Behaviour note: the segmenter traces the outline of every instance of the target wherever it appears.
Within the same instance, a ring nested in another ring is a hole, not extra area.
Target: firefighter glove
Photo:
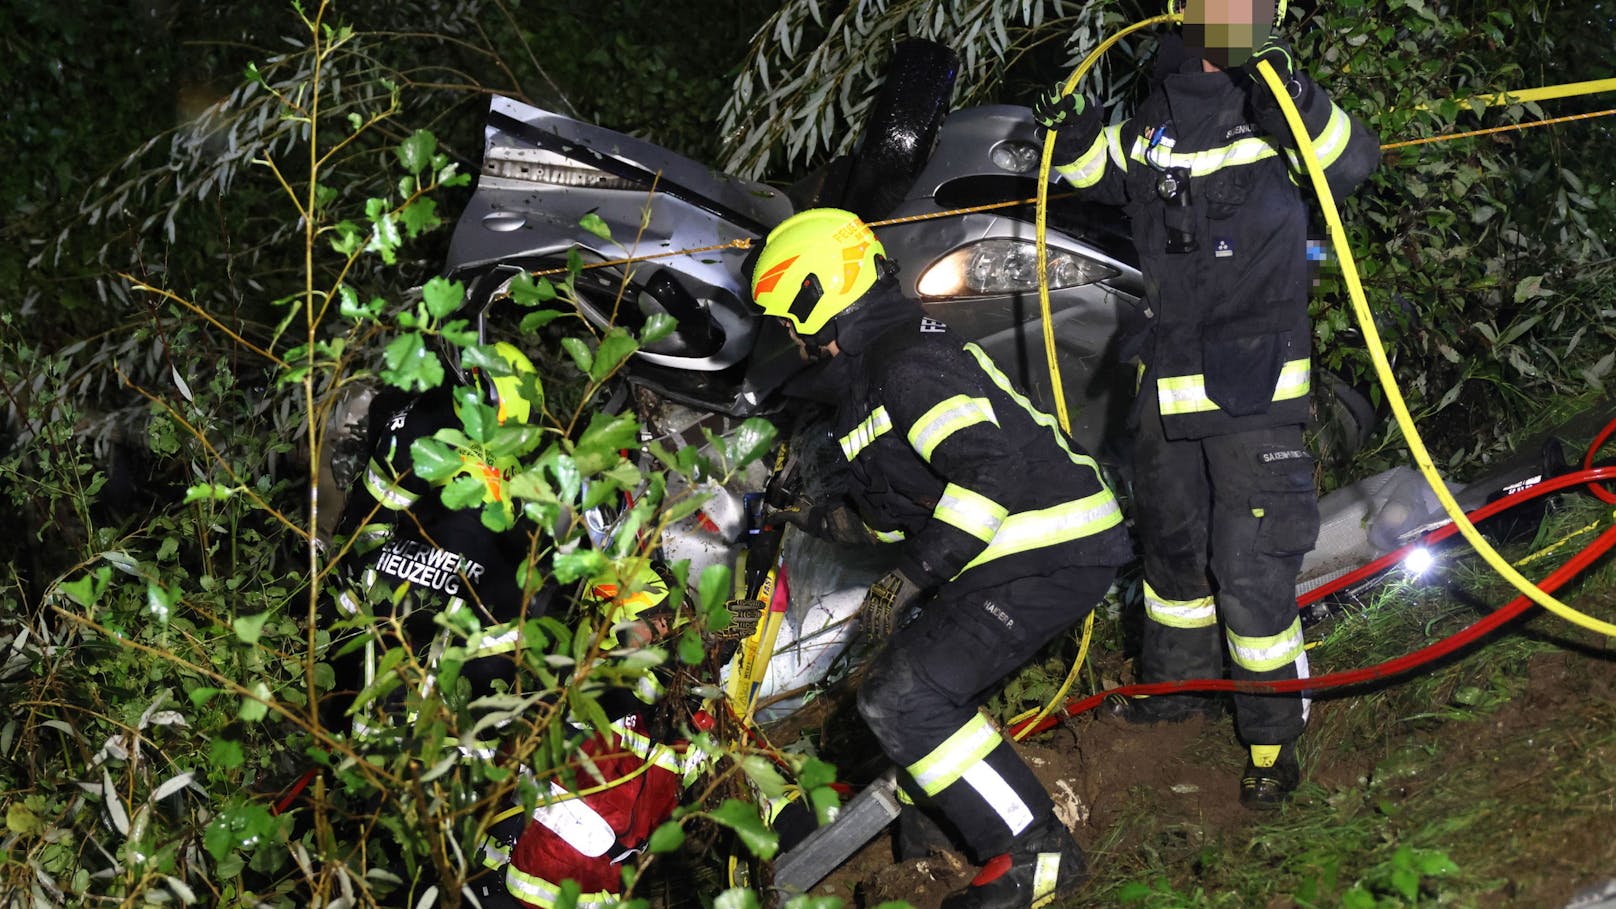
[[[1293,144],[1293,136],[1288,122],[1266,81],[1258,70],[1258,63],[1267,60],[1299,111],[1305,111],[1311,101],[1313,82],[1305,73],[1295,69],[1293,53],[1288,43],[1277,37],[1271,37],[1245,65],[1246,71],[1256,84],[1252,93],[1252,108],[1257,124],[1264,132],[1288,145]]]
[[[1086,112],[1088,106],[1084,96],[1076,93],[1065,93],[1063,83],[1057,83],[1037,98],[1032,106],[1034,118],[1044,130],[1052,131],[1077,124]]]
[[[923,586],[911,579],[902,570],[894,570],[883,577],[872,586],[867,596],[862,619],[868,634],[877,639],[884,640],[914,620],[918,615],[927,591]]]
[[[1258,63],[1267,60],[1282,83],[1289,85],[1295,68],[1293,52],[1289,44],[1277,36],[1271,36],[1263,46],[1255,51],[1245,65],[1250,77],[1262,85],[1267,86],[1258,71]]]
[[[856,510],[841,502],[815,506],[806,500],[799,500],[790,507],[772,512],[771,519],[792,525],[815,537],[842,545],[858,545],[870,543],[871,539],[862,519]]]
[[[1064,83],[1057,82],[1036,99],[1032,106],[1034,118],[1044,133],[1053,132],[1056,137],[1053,160],[1057,165],[1075,161],[1090,149],[1099,133],[1102,125],[1099,111],[1080,94],[1064,92]]]

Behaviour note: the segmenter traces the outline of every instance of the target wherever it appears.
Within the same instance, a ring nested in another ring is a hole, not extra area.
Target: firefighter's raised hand
[[[1255,51],[1245,65],[1248,73],[1258,84],[1267,86],[1258,71],[1259,62],[1267,61],[1274,70],[1281,83],[1289,85],[1294,71],[1294,54],[1288,42],[1277,36],[1270,36],[1263,46]]]
[[[1064,92],[1064,83],[1056,83],[1033,102],[1032,108],[1034,117],[1040,128],[1042,136],[1052,132],[1056,137],[1053,152],[1053,164],[1061,165],[1076,161],[1093,146],[1102,126],[1101,117],[1095,105],[1087,101],[1082,94]]]
[[[1258,68],[1260,62],[1267,61],[1299,111],[1306,110],[1311,100],[1313,83],[1306,73],[1296,69],[1294,65],[1294,55],[1289,44],[1277,36],[1273,36],[1243,65],[1246,71],[1256,84],[1251,95],[1251,105],[1254,118],[1263,131],[1288,145],[1293,143],[1292,133],[1276,98]]]
[[[1034,119],[1044,131],[1072,134],[1080,138],[1090,138],[1099,130],[1099,116],[1093,105],[1088,103],[1084,96],[1075,92],[1065,93],[1063,83],[1056,83],[1037,98],[1032,105]]]

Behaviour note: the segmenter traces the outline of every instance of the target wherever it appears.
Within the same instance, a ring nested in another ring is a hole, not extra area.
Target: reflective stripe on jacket
[[[1088,139],[1062,137],[1061,142],[1076,158],[1055,170],[1092,200],[1127,206],[1152,316],[1141,393],[1155,393],[1168,438],[1197,438],[1276,425],[1306,423],[1309,417],[1311,323],[1308,312],[1307,204],[1298,185],[1302,165],[1288,137],[1273,138],[1249,118],[1252,94],[1269,90],[1241,70],[1205,73],[1200,60],[1179,50],[1133,117]],[[1314,86],[1299,111],[1338,203],[1375,168],[1379,155],[1377,138]]]
[[[941,324],[916,312],[916,316],[885,331],[867,352],[852,358],[849,392],[838,410],[836,438],[857,482],[853,491],[873,527],[904,533],[902,567],[912,579],[935,586],[970,572],[1037,572],[1023,560],[1067,564],[1120,564],[1129,554],[1117,502],[1103,482],[1096,462],[1061,432],[1055,418],[1039,410],[975,343],[962,343]]]

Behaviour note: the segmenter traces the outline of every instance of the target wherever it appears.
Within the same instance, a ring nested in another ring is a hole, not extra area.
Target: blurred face
[[[1219,67],[1226,68],[1242,65],[1268,39],[1274,16],[1276,0],[1188,0],[1184,15],[1183,32],[1185,43],[1190,46],[1204,49],[1207,60]]]

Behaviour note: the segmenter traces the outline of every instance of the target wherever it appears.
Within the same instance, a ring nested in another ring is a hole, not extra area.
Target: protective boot
[[[1034,909],[1048,905],[1057,899],[1072,897],[1087,879],[1088,872],[1084,853],[1067,830],[1051,815],[1024,831],[1012,841],[1010,851],[990,860],[970,885],[944,899],[941,909]]]
[[[1205,695],[1176,694],[1139,697],[1115,698],[1108,701],[1106,709],[1109,715],[1122,720],[1131,725],[1150,725],[1180,723],[1196,719],[1216,720],[1223,716],[1223,707],[1219,701]]]
[[[1270,810],[1278,808],[1300,784],[1300,772],[1295,742],[1278,745],[1252,745],[1245,770],[1240,783],[1240,802],[1245,808],[1257,810]]]

